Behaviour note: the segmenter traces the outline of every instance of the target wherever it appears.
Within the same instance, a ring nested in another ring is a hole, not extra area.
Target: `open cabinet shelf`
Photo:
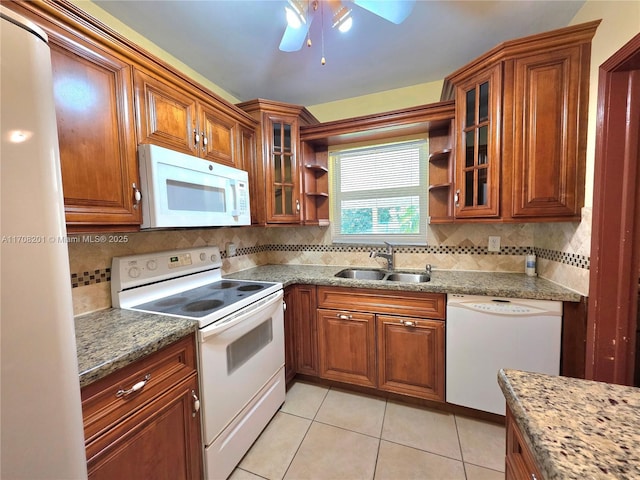
[[[452,223],[454,218],[453,203],[454,177],[454,158],[452,146],[453,142],[454,123],[453,114],[451,120],[444,127],[440,124],[437,128],[429,130],[429,210],[429,223],[433,224],[444,223]]]

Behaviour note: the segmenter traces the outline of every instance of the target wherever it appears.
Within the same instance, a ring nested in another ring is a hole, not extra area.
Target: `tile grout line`
[[[283,480],[285,478],[299,451],[311,428],[320,409],[325,401],[331,387],[327,389],[327,390],[314,415],[309,424],[305,433],[289,463],[282,477]],[[302,417],[298,418],[304,418],[308,420],[308,418]]]
[[[468,478],[466,470],[466,464],[464,459],[464,455],[461,443],[460,435],[458,427],[457,415],[453,414],[454,418],[454,422],[456,430],[456,434],[460,451],[461,460],[462,460],[463,471],[466,479]]]
[[[384,424],[386,416],[388,401],[389,400],[385,399],[385,403],[382,422],[381,426],[380,433],[378,440],[378,447],[376,452],[376,456],[374,464],[372,480],[374,480],[375,479],[378,466],[378,463],[381,445],[382,439],[382,435],[384,428]]]

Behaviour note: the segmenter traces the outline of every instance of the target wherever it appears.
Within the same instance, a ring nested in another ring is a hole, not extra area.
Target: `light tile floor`
[[[289,480],[400,480],[404,479],[465,480],[496,480],[504,478],[505,431],[503,426],[471,418],[403,404],[374,397],[301,382],[297,382],[288,390],[285,403],[231,475],[230,480],[284,479]]]

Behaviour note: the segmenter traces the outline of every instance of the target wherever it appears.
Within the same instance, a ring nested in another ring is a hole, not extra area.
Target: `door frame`
[[[590,289],[587,325],[586,378],[613,383],[633,385],[636,339],[638,280],[640,267],[640,33],[600,66],[599,75],[594,183],[593,220],[591,247]]]

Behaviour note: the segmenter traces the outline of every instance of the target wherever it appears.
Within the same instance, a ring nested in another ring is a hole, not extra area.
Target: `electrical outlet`
[[[488,251],[493,252],[499,252],[500,250],[500,237],[498,236],[489,236],[488,239]]]
[[[233,243],[230,242],[226,244],[226,251],[227,257],[232,257],[236,255],[236,245]]]

